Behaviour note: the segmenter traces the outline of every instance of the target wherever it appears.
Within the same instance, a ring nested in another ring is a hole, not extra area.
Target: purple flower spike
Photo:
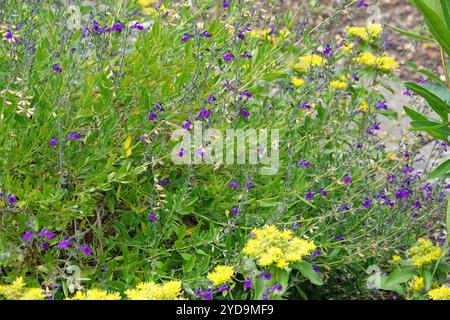
[[[206,38],[211,38],[212,36],[212,34],[207,32],[208,31],[203,31],[205,32],[202,32],[200,36]]]
[[[243,97],[244,96],[248,98],[252,98],[253,96],[254,95],[247,90],[245,90],[240,93]]]
[[[239,57],[244,58],[251,59],[252,57],[252,55],[251,55],[246,52]]]
[[[193,35],[185,33],[182,38],[181,41],[185,43],[186,42],[190,39],[194,37]]]

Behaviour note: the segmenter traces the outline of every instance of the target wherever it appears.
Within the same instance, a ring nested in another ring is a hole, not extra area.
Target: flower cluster
[[[416,267],[420,267],[424,265],[428,265],[437,260],[441,252],[441,248],[434,246],[430,240],[424,238],[420,238],[417,245],[410,248],[409,252],[411,256],[411,261]]]
[[[46,297],[43,290],[40,288],[27,288],[27,287],[22,277],[18,277],[9,285],[0,285],[0,295],[9,300],[44,300]]]
[[[434,300],[450,300],[450,287],[446,286],[440,286],[440,287],[433,289],[428,292],[428,295]]]
[[[286,268],[290,263],[302,260],[302,258],[306,257],[312,250],[316,249],[316,245],[311,241],[305,240],[294,236],[292,230],[278,230],[273,224],[259,229],[254,229],[252,232],[253,238],[248,241],[243,250],[243,253],[255,258],[260,266],[265,266],[274,265],[279,268]]]
[[[296,61],[291,63],[290,66],[295,70],[298,72],[303,73],[308,71],[312,68],[315,67],[319,67],[323,66],[326,62],[326,61],[323,57],[316,54],[311,54],[306,56],[298,57]]]
[[[183,299],[182,294],[182,290],[181,281],[170,281],[162,284],[158,284],[152,281],[148,282],[144,282],[139,284],[133,289],[129,289],[125,291],[125,294],[129,300],[179,300]]]
[[[120,293],[116,292],[114,293],[110,293],[104,290],[102,290],[94,288],[95,289],[90,289],[84,292],[80,291],[77,291],[73,297],[66,299],[69,300],[121,300],[121,298]]]
[[[215,268],[212,272],[208,273],[207,278],[209,280],[216,286],[222,285],[223,284],[229,281],[233,276],[234,272],[233,267],[229,266],[221,265],[219,265],[215,267]]]
[[[346,34],[348,37],[360,39],[365,42],[372,41],[376,39],[380,36],[383,31],[382,25],[378,24],[374,24],[370,23],[366,26],[348,27],[346,31]]]
[[[368,67],[376,69],[387,72],[397,69],[399,65],[395,58],[389,56],[385,54],[380,56],[377,56],[370,52],[364,52],[353,59],[359,63]]]

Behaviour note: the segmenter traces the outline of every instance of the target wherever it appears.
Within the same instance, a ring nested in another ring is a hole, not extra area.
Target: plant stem
[[[440,54],[441,62],[445,77],[447,86],[450,90],[450,82],[448,72],[445,61],[444,51],[443,50],[441,46],[440,48]]]

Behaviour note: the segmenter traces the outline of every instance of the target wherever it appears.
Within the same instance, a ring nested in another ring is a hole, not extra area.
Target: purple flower
[[[352,179],[347,175],[345,175],[343,180],[345,184],[346,182],[346,184],[350,184],[352,183]]]
[[[344,240],[344,236],[342,235],[338,235],[334,238],[339,241],[343,241]]]
[[[318,271],[319,273],[319,268],[317,266],[313,265],[312,266],[313,271],[317,273]]]
[[[232,183],[228,185],[228,187],[229,189],[236,188],[238,189],[242,187],[241,186],[238,182],[234,181]]]
[[[208,31],[205,31],[201,33],[200,36],[206,38],[211,38],[212,36],[212,34],[207,32]]]
[[[365,198],[364,203],[363,201],[363,206],[366,208],[370,208],[371,204],[372,206],[372,202],[369,198]]]
[[[182,36],[181,41],[185,43],[186,42],[190,39],[194,37],[194,36],[190,34],[184,33],[183,38]]]
[[[235,216],[237,216],[239,210],[237,206],[233,206],[231,211],[231,215],[232,214]]]
[[[93,251],[92,250],[91,248],[85,245],[81,245],[80,248],[84,254],[89,255],[91,255]]]
[[[303,102],[299,107],[299,108],[304,109],[308,109],[308,110],[312,108],[312,106],[306,102]]]
[[[28,241],[32,239],[33,237],[33,233],[29,231],[26,231],[23,236],[22,238],[24,241]]]
[[[49,240],[53,239],[56,235],[56,233],[46,230],[45,230],[38,232],[38,236],[40,237],[47,238],[45,239]]]
[[[409,188],[403,187],[402,187],[396,192],[395,197],[397,199],[407,199],[412,196],[412,192]]]
[[[312,191],[310,190],[306,193],[305,198],[310,201],[314,199],[314,195]]]
[[[224,87],[228,89],[228,90],[232,90],[234,88],[229,81],[230,80],[226,80],[224,85],[222,86]]]
[[[227,284],[223,284],[218,288],[218,292],[227,291],[229,291],[229,286],[228,288]]]
[[[65,240],[58,243],[58,247],[62,249],[68,249],[70,247],[71,243],[72,242],[68,239],[65,239]]]
[[[210,94],[206,100],[205,99],[205,103],[209,103],[208,104],[212,102],[217,100],[217,99],[214,94]]]
[[[100,27],[98,22],[96,21],[94,21],[92,27],[93,31],[98,34],[103,34],[105,31],[105,27],[102,28]]]
[[[188,120],[186,120],[184,124],[183,123],[182,128],[186,130],[190,130],[191,129],[191,125],[192,123]]]
[[[228,52],[227,53],[223,55],[223,59],[226,61],[230,61],[234,59],[234,55],[232,53]]]
[[[49,245],[48,243],[43,241],[41,244],[41,248],[44,250],[48,250],[50,246]]]
[[[410,97],[414,95],[414,93],[408,89],[404,91],[403,94],[403,95],[407,96],[411,96]]]
[[[391,174],[390,173],[387,177],[387,180],[391,182],[391,183],[395,183],[397,181],[395,177]]]
[[[382,100],[378,100],[380,101],[377,101],[377,103],[375,107],[378,110],[383,109],[388,110],[388,107],[386,101]]]
[[[365,2],[365,0],[359,0],[357,4],[358,8],[367,8],[369,6],[368,3]]]
[[[270,280],[272,276],[270,273],[266,273],[264,272],[257,276],[258,279],[262,279],[263,278],[267,280]]]
[[[12,194],[8,195],[8,200],[10,204],[14,204],[17,203],[17,199],[12,195],[10,195]]]
[[[359,81],[360,79],[357,72],[353,72],[351,76],[354,81]]]
[[[229,8],[231,0],[223,0],[222,8],[223,7],[225,9]]]
[[[57,64],[53,64],[52,67],[52,68],[55,72],[60,73],[62,72],[62,68]]]
[[[210,110],[204,109],[202,109],[199,113],[197,117],[197,120],[200,120],[209,118],[211,114]]]
[[[121,33],[124,28],[124,25],[120,22],[119,22],[115,24],[110,28],[106,29],[106,32],[111,33],[109,32],[118,31],[116,32]]]
[[[151,222],[155,222],[156,220],[156,215],[155,215],[152,213],[150,213],[149,216],[149,221]]]
[[[245,90],[240,93],[243,97],[244,96],[248,98],[252,98],[253,96],[254,95],[247,90]]]
[[[131,29],[135,29],[141,31],[145,28],[143,26],[138,24],[138,22],[136,22],[132,27],[131,25]]]
[[[311,163],[305,160],[301,160],[295,165],[298,167],[302,167],[309,168],[311,167]]]
[[[153,112],[150,112],[149,116],[148,117],[149,120],[153,120],[157,119],[157,114]]]
[[[325,55],[327,55],[331,54],[332,50],[330,45],[326,45],[323,51],[324,56]]]
[[[250,288],[254,285],[253,284],[250,278],[247,278],[245,282],[244,283],[244,287],[246,288]]]
[[[179,154],[177,154],[179,158],[180,156],[180,158],[187,154],[187,151],[182,148],[178,153]]]
[[[251,59],[252,57],[252,55],[251,55],[246,52],[239,57],[244,58]]]
[[[159,185],[164,186],[162,185],[167,185],[171,184],[171,180],[168,178],[164,178],[166,179],[159,180],[158,183]]]
[[[66,138],[66,140],[76,140],[81,138],[81,135],[80,134],[75,132],[71,132]]]
[[[240,113],[244,118],[248,118],[250,115],[250,113],[244,108],[243,107],[240,111]]]
[[[263,293],[261,297],[262,300],[269,300],[269,297],[267,293]]]
[[[282,286],[281,284],[277,283],[275,284],[268,289],[268,292],[281,291],[283,287]]]
[[[51,137],[53,138],[48,142],[49,146],[56,146],[56,145],[58,141],[55,137]]]
[[[207,292],[203,295],[203,299],[207,300],[211,300],[212,298],[212,293],[213,292],[209,291]]]

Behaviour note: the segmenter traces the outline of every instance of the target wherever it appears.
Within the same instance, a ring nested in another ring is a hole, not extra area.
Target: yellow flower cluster
[[[365,52],[353,59],[357,62],[369,67],[377,69],[384,71],[391,71],[398,68],[399,66],[398,62],[392,57],[388,56],[389,55],[376,56],[370,52]]]
[[[117,293],[109,293],[106,291],[98,289],[90,289],[85,292],[79,291],[77,291],[75,295],[71,298],[67,298],[67,300],[121,300],[121,298],[120,293],[116,292]]]
[[[273,264],[280,268],[286,268],[290,263],[298,261],[309,254],[309,252],[316,248],[315,244],[311,241],[304,240],[294,236],[291,230],[279,230],[274,226],[266,226],[259,229],[254,229],[252,232],[254,237],[248,241],[243,250],[244,253],[257,259],[258,264],[262,266],[268,266]]]
[[[283,40],[288,38],[291,33],[286,29],[282,29],[273,34],[271,29],[256,29],[250,31],[249,35],[253,38],[260,40],[262,40],[274,42],[279,39],[279,40]]]
[[[232,267],[230,266],[218,265],[212,272],[208,273],[207,278],[209,280],[216,286],[222,285],[223,284],[230,280],[233,276],[234,272]]]
[[[428,294],[433,300],[450,300],[450,287],[444,286],[442,286],[440,287],[429,291]]]
[[[290,66],[295,70],[299,72],[306,72],[312,68],[314,67],[318,67],[323,66],[326,62],[326,60],[322,57],[318,55],[314,54],[310,54],[310,55],[299,57],[296,62],[291,63]]]
[[[421,291],[424,287],[425,286],[424,279],[423,277],[414,277],[414,279],[411,285],[412,288],[416,291]]]
[[[392,262],[396,263],[400,261],[401,259],[401,257],[397,255],[393,255],[395,256],[392,256]]]
[[[44,291],[40,288],[27,288],[25,283],[22,277],[18,277],[9,285],[0,285],[0,296],[2,296],[8,300],[41,300],[45,299]]]
[[[181,281],[177,281],[173,280],[163,284],[158,284],[152,281],[138,284],[135,289],[129,289],[125,291],[125,294],[129,300],[182,300],[182,290]]]
[[[369,23],[366,27],[362,26],[354,27],[348,27],[346,31],[347,36],[350,37],[354,38],[358,37],[362,39],[362,40],[366,42],[368,41],[372,41],[378,38],[382,32],[383,30],[382,26],[379,24],[375,24]]]
[[[291,79],[291,83],[293,86],[298,88],[299,87],[303,85],[304,85],[305,81],[303,79],[296,77],[292,77]]]
[[[330,88],[333,89],[341,90],[346,88],[348,84],[349,78],[349,76],[347,75],[343,75],[337,80],[331,81],[330,84]]]
[[[437,260],[441,252],[441,248],[434,246],[430,240],[423,238],[418,238],[418,245],[411,247],[409,251],[411,258],[412,263],[417,267],[421,267],[423,265],[427,265]]]

